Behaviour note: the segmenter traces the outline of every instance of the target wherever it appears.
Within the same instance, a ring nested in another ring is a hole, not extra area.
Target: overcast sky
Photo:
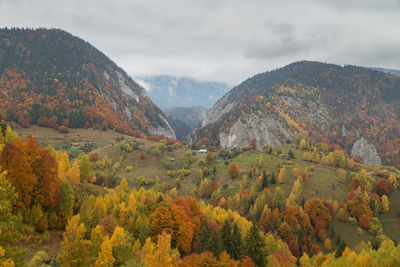
[[[257,73],[277,68],[301,59],[322,61],[332,63],[382,67],[400,69],[400,0],[281,0],[277,1],[257,0],[142,0],[90,0],[0,0],[0,27],[37,27],[60,28],[86,40],[102,51],[132,76],[158,74],[194,77],[201,80],[213,80],[226,82],[233,85]]]

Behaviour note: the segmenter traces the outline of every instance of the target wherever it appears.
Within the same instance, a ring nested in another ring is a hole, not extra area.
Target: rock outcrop
[[[202,127],[215,122],[225,114],[232,110],[232,108],[236,105],[236,101],[231,102],[230,103],[227,95],[226,95],[218,101],[210,110],[206,112],[205,116],[202,122]]]
[[[164,116],[160,114],[159,116],[166,126],[162,127],[163,126],[150,126],[149,129],[150,134],[154,136],[164,135],[165,137],[170,138],[176,139],[176,135],[174,130],[172,128],[168,121]]]
[[[282,135],[287,139],[292,140],[291,136],[282,126],[280,122],[270,117],[262,119],[254,115],[251,115],[242,122],[242,120],[238,120],[229,130],[228,132],[221,132],[219,138],[220,136],[220,143],[221,147],[230,149],[244,145],[248,145],[251,139],[257,139],[257,145],[260,147],[268,145],[277,146],[282,145],[282,143],[277,135]]]
[[[351,155],[358,158],[363,162],[368,164],[379,165],[381,164],[381,158],[378,153],[374,145],[368,141],[368,140],[363,137],[360,137],[354,144],[351,150]]]

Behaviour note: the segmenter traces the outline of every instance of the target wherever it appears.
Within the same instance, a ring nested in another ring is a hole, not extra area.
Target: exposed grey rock
[[[125,94],[129,99],[133,99],[137,102],[139,102],[139,96],[146,96],[145,92],[143,88],[131,88],[130,83],[122,73],[116,70],[113,73],[117,75],[113,77],[106,71],[103,72],[104,77],[109,81],[119,86],[123,94]],[[163,114],[159,114],[159,116],[164,123],[153,125],[149,125],[148,130],[151,135],[163,135],[169,138],[177,138],[174,131],[166,119]],[[122,111],[125,113],[130,121],[133,117],[132,113],[135,113],[135,108],[134,106],[130,108],[128,106],[124,106]],[[116,102],[112,98],[105,94],[100,90],[100,91],[111,103],[112,108],[115,110],[118,108]]]
[[[300,103],[292,97],[290,96],[283,96],[283,100],[284,100],[288,103],[296,108],[301,109],[302,107]]]
[[[282,145],[282,143],[275,133],[278,132],[282,135],[287,139],[292,140],[292,138],[288,132],[283,128],[280,122],[270,117],[263,119],[258,117],[254,115],[252,115],[247,118],[245,124],[239,119],[229,130],[229,132],[220,132],[220,145],[225,148],[231,149],[238,146],[248,145],[251,139],[257,139],[257,145],[260,147],[268,145],[277,146]]]
[[[328,111],[324,106],[320,106],[312,109],[311,112],[308,112],[303,109],[297,109],[296,111],[301,114],[309,121],[317,125],[320,129],[325,130],[329,129],[331,125],[331,119]]]
[[[379,165],[381,164],[381,158],[378,153],[374,145],[368,141],[368,140],[363,137],[360,137],[354,144],[351,151],[351,155],[358,158],[363,162],[368,164]]]
[[[110,100],[112,108],[115,110],[117,110],[117,105],[114,99],[112,99]]]
[[[132,119],[132,115],[128,107],[125,106],[124,109],[125,113],[129,119],[130,121]]]
[[[165,117],[161,115],[159,115],[161,119],[162,119],[166,126],[164,127],[159,126],[161,125],[153,126],[149,126],[149,130],[150,134],[156,136],[160,135],[164,135],[165,137],[172,138],[176,139],[176,135],[174,131]]]
[[[103,74],[106,79],[106,80],[110,81],[110,76],[107,71],[104,71]]]
[[[176,138],[175,132],[171,129],[173,128],[164,128],[160,126],[149,126],[149,131],[151,135],[155,136],[164,135],[165,137],[177,139]]]
[[[116,72],[117,76],[118,74],[118,79],[120,87],[124,94],[125,93],[129,98],[133,99],[132,98],[139,102],[139,98],[137,94],[126,84],[125,79],[121,73],[117,71]]]
[[[267,122],[268,127],[276,132],[278,132],[287,140],[293,140],[291,135],[290,134],[282,125],[278,120],[276,120],[269,116],[268,116],[264,119],[263,120],[266,124]]]
[[[236,105],[236,101],[230,102],[228,102],[228,95],[226,95],[218,101],[210,110],[206,112],[205,116],[202,122],[202,127],[215,122],[223,115],[229,112]]]
[[[343,124],[342,126],[342,131],[341,129],[342,136],[346,136],[347,132],[346,128]]]

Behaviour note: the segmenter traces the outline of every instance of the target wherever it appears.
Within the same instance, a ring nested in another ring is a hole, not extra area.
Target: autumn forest
[[[399,226],[400,220],[400,124],[399,120],[400,78],[379,71],[353,66],[340,66],[316,62],[301,61],[273,71],[259,74],[241,83],[224,96],[226,112],[220,110],[218,119],[206,125],[200,125],[188,136],[174,130],[174,125],[151,100],[141,86],[105,55],[88,43],[64,31],[56,29],[0,29],[0,266],[52,266],[184,266],[400,266]],[[221,142],[222,134],[241,124],[246,124],[254,115],[279,125],[269,132],[274,142],[265,144],[255,137],[236,147],[222,147]],[[369,164],[351,153],[353,144],[362,136],[371,142],[382,160],[381,164]]]

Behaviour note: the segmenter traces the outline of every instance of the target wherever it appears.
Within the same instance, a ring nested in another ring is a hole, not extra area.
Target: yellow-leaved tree
[[[13,131],[11,127],[8,125],[7,125],[5,133],[5,139],[7,143],[14,143],[19,137],[17,133],[18,132]]]
[[[152,261],[151,266],[158,266],[169,267],[178,266],[178,263],[180,255],[177,249],[171,249],[171,235],[167,234],[164,231],[162,234],[158,236],[158,239],[156,249],[155,249],[153,257],[151,257]]]
[[[81,159],[80,162],[79,166],[80,168],[80,178],[81,182],[85,183],[90,181],[92,177],[91,164],[89,157],[86,153]]]
[[[397,189],[398,188],[398,184],[396,176],[394,174],[390,174],[388,178],[388,180],[392,185],[394,189]]]
[[[60,253],[57,258],[60,263],[60,267],[79,266],[90,266],[92,259],[90,256],[91,244],[90,240],[85,239],[86,229],[85,225],[82,223],[80,223],[80,216],[76,214],[68,223],[66,229],[63,235],[63,240],[61,245],[61,249]]]
[[[312,161],[315,163],[319,163],[320,161],[320,156],[319,152],[316,147],[313,148],[312,157]]]
[[[68,170],[67,175],[72,185],[73,184],[79,184],[80,182],[80,171],[79,164],[76,160],[72,165],[72,167]]]
[[[327,251],[331,251],[332,247],[332,246],[331,242],[329,238],[327,238],[324,243],[324,246]]]
[[[112,267],[114,262],[115,262],[115,258],[113,257],[112,244],[111,240],[106,236],[101,246],[101,251],[95,263],[95,266],[98,267]]]
[[[296,164],[296,166],[293,171],[294,176],[295,180],[299,175],[298,164]]]
[[[278,178],[279,183],[281,184],[285,183],[285,180],[286,172],[284,167],[283,166],[280,170],[280,172]]]
[[[307,143],[305,139],[304,138],[300,141],[299,148],[301,150],[305,150],[307,147]]]
[[[383,211],[385,212],[389,211],[389,201],[386,195],[383,195],[381,199],[382,203]]]
[[[113,234],[111,237],[111,242],[113,250],[113,254],[115,258],[115,262],[114,264],[118,266],[121,265],[128,260],[130,256],[130,252],[132,249],[132,245],[129,240],[124,228],[117,226],[114,230]]]
[[[257,160],[257,167],[261,169],[263,166],[264,159],[263,158],[262,154],[260,154]]]
[[[2,259],[5,255],[5,251],[0,245],[0,265],[3,267],[14,267],[15,265],[12,259],[10,258],[8,258],[4,260]],[[0,231],[0,236],[1,234],[1,229]]]
[[[150,265],[153,261],[154,263],[154,256],[155,246],[150,237],[148,238],[147,238],[139,253],[137,253],[137,261],[140,263]]]

